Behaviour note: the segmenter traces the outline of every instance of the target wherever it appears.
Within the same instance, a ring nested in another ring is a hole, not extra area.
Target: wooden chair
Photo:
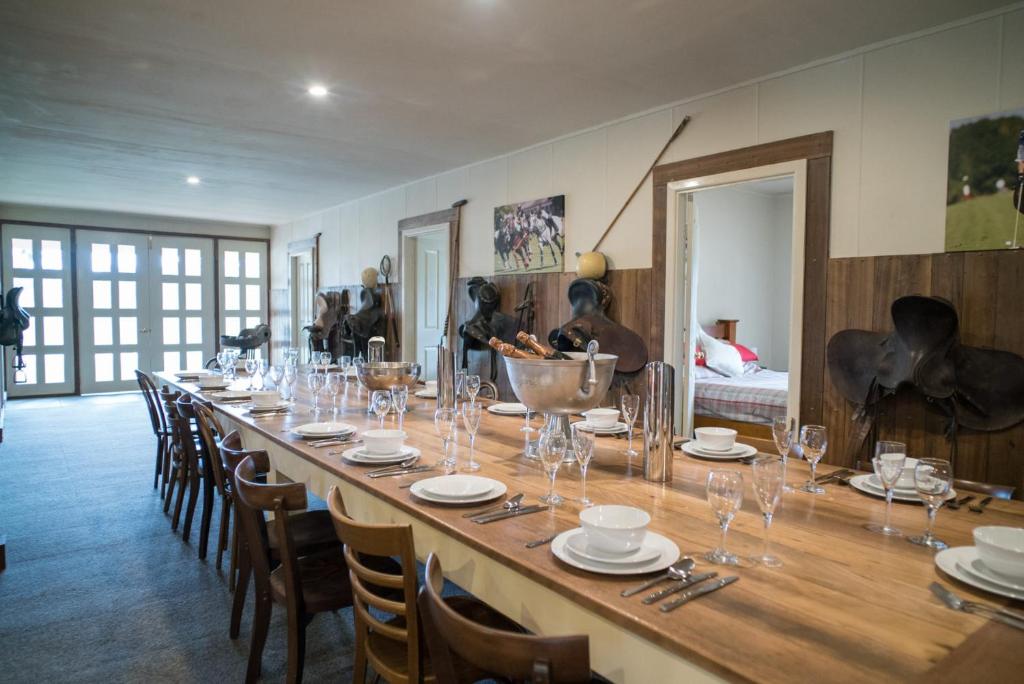
[[[198,399],[194,399],[192,405],[202,448],[202,458],[205,472],[209,471],[208,480],[212,481],[213,488],[221,499],[221,514],[217,546],[216,565],[217,570],[221,570],[224,551],[227,549],[232,500],[228,475],[224,468],[218,442],[226,435],[210,405]],[[210,525],[210,516],[208,512],[212,513],[212,500],[211,506],[205,506],[201,525],[200,546],[200,558],[205,558]]]
[[[420,612],[434,670],[438,681],[453,684],[469,683],[484,678],[500,678],[544,684],[557,682],[563,684],[592,682],[589,660],[589,640],[587,636],[543,637],[494,629],[459,614],[439,595],[443,580],[441,564],[433,552],[427,559],[426,580],[418,598]]]
[[[416,597],[418,581],[412,526],[360,523],[348,516],[339,488],[333,486],[328,497],[328,505],[338,537],[342,541],[352,589],[356,636],[356,649],[353,678],[357,682],[364,681],[368,664],[387,682],[394,684],[447,681],[434,676],[422,640]],[[454,596],[445,600],[457,611],[489,624],[512,630],[522,628],[472,597]],[[399,561],[394,572],[382,572],[377,565],[371,565],[366,559],[378,559],[384,556],[396,557]],[[388,620],[377,616],[385,613],[395,616]]]
[[[171,516],[172,530],[177,530],[184,501],[185,492],[189,475],[187,461],[179,432],[180,421],[176,402],[183,394],[167,387],[162,387],[159,391],[164,413],[166,417],[169,434],[168,444],[169,470],[169,483],[164,502],[164,513],[169,511],[172,499],[174,503],[174,510]],[[174,494],[177,487],[177,495]]]
[[[157,441],[156,460],[154,482],[154,488],[161,487],[161,492],[165,492],[168,481],[169,461],[168,443],[170,439],[170,434],[156,385],[150,377],[136,368],[135,372],[138,384],[145,400],[150,418],[153,431]],[[163,482],[160,486],[160,478],[163,474]]]
[[[192,396],[185,394],[177,399],[175,403],[177,414],[178,436],[187,466],[187,479],[189,486],[189,497],[182,532],[182,541],[188,541],[198,502],[201,495],[203,500],[203,509],[200,521],[200,537],[198,551],[199,559],[205,559],[208,545],[209,532],[212,520],[215,487],[211,470],[207,462],[206,454],[201,442],[191,429],[196,417]]]
[[[955,479],[953,483],[953,488],[958,491],[965,491],[979,493],[995,498],[1008,500],[1012,499],[1016,487],[1005,485],[998,485],[959,479]]]
[[[480,386],[477,397],[482,398],[488,398],[497,401],[498,399],[498,389],[496,385],[489,381],[481,380]]]

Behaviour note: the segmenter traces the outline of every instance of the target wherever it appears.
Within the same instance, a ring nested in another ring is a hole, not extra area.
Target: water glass
[[[465,370],[459,370],[455,372],[454,385],[454,397],[457,407],[459,402],[462,398],[465,390],[465,385],[467,374]]]
[[[312,405],[310,413],[315,414],[319,414],[320,409],[318,403],[319,393],[324,386],[324,377],[316,372],[314,367],[307,375],[307,384],[312,396]]]
[[[776,507],[784,490],[784,485],[786,468],[783,460],[770,456],[757,457],[752,465],[753,483],[753,489],[764,520],[764,530],[762,555],[754,559],[765,567],[782,567],[782,561],[769,553],[769,530]]]
[[[350,370],[352,366],[352,357],[348,355],[343,355],[338,358],[338,364],[343,375],[346,383],[348,382],[348,375]]]
[[[282,379],[286,390],[286,398],[291,401],[294,402],[295,397],[294,388],[298,375],[298,370],[296,364],[286,363],[283,369]]]
[[[710,563],[722,565],[739,565],[739,558],[726,550],[726,540],[728,527],[742,503],[743,495],[743,481],[742,474],[736,471],[728,470],[713,470],[708,473],[706,488],[706,494],[708,503],[718,520],[721,532],[719,547],[706,553],[704,559]]]
[[[474,472],[480,469],[480,465],[475,462],[475,437],[479,428],[483,411],[481,407],[472,402],[468,402],[463,404],[462,411],[463,422],[469,437],[470,450],[468,463],[461,469],[468,472]]]
[[[262,390],[266,388],[265,378],[269,370],[270,365],[268,359],[257,359],[257,368],[256,372],[258,381],[257,385],[257,389]]]
[[[800,435],[800,443],[804,458],[810,463],[810,478],[801,489],[801,491],[814,494],[823,494],[826,490],[816,483],[816,466],[824,455],[827,448],[827,431],[824,426],[816,425],[806,425],[801,428]]]
[[[531,433],[536,430],[531,426],[530,422],[531,416],[531,411],[529,407],[526,407],[524,418],[524,426],[520,428],[520,431],[524,433]]]
[[[280,389],[280,385],[284,370],[282,366],[278,365],[273,365],[268,368],[267,375],[275,389]]]
[[[247,389],[250,391],[255,390],[253,381],[258,367],[258,361],[254,358],[246,358],[245,363],[245,369],[248,381]]]
[[[895,485],[902,475],[906,459],[906,445],[900,442],[888,441],[878,441],[875,447],[875,455],[872,461],[873,468],[884,489],[886,502],[884,524],[880,526],[875,523],[865,525],[867,530],[889,536],[902,536],[902,531],[891,526],[891,512]]]
[[[325,385],[327,393],[332,397],[332,415],[336,420],[338,413],[337,399],[343,390],[344,386],[342,377],[337,373],[328,373],[326,376]]]
[[[548,430],[540,439],[538,445],[538,455],[542,465],[550,480],[549,494],[539,497],[542,502],[552,506],[556,506],[562,504],[563,498],[555,492],[555,482],[558,470],[563,460],[568,446],[566,437],[561,430]]]
[[[911,543],[937,550],[947,549],[947,544],[933,536],[934,523],[937,512],[946,499],[950,490],[953,478],[951,463],[947,460],[941,459],[925,458],[918,461],[914,471],[915,487],[927,510],[927,528],[924,534],[908,538]]]
[[[456,464],[454,456],[449,457],[449,445],[455,434],[455,423],[456,419],[455,410],[451,408],[443,407],[436,410],[434,416],[434,426],[436,434],[442,439],[443,445],[443,454],[437,465],[444,468],[446,473],[454,472]]]
[[[398,428],[403,430],[404,422],[404,414],[408,403],[409,389],[407,385],[394,385],[390,387],[391,400],[398,416]]]
[[[380,422],[380,428],[384,430],[384,421],[385,417],[391,408],[391,392],[384,390],[374,390],[371,395],[370,400],[370,406],[373,412],[378,418]]]
[[[788,471],[788,456],[791,450],[796,431],[795,426],[795,419],[780,416],[773,419],[772,426],[772,433],[774,442],[783,464],[783,470]],[[789,492],[793,489],[784,483],[783,488],[783,492]]]
[[[625,454],[630,457],[638,455],[638,452],[633,449],[633,429],[639,411],[640,399],[639,395],[624,394],[621,399],[621,408],[623,417],[628,427],[628,446]]]
[[[467,375],[465,381],[465,389],[470,398],[470,402],[474,404],[481,385],[481,380],[480,375]]]
[[[593,502],[586,495],[586,481],[589,464],[594,452],[595,442],[595,433],[580,427],[584,421],[572,423],[571,430],[572,445],[575,458],[580,468],[581,478],[581,495],[579,502],[585,507],[593,506]]]

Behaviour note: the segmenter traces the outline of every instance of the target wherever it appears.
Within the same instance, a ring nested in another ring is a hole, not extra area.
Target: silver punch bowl
[[[404,385],[412,389],[418,381],[421,371],[421,364],[414,362],[366,362],[356,366],[357,378],[364,387],[370,390],[388,390],[395,385]]]
[[[618,357],[611,354],[598,353],[594,357],[593,379],[597,382],[590,384],[591,370],[587,354],[578,352],[567,352],[571,360],[522,359],[504,356],[510,384],[517,398],[533,411],[549,414],[571,414],[594,408],[603,400],[610,386]]]

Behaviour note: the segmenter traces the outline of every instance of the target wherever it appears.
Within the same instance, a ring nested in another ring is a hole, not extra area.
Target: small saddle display
[[[265,344],[270,340],[271,334],[270,326],[266,324],[260,324],[252,328],[248,328],[241,330],[236,336],[224,335],[220,335],[220,340],[221,346],[235,347],[243,351],[253,350],[258,348]]]
[[[602,352],[618,355],[616,373],[630,374],[639,372],[647,364],[648,352],[645,342],[638,334],[622,325],[611,320],[606,313],[612,299],[611,289],[603,282],[585,278],[578,278],[569,285],[568,295],[571,305],[571,319],[560,327],[551,331],[548,338],[550,345],[559,351],[585,351],[588,343],[594,339],[598,340]]]
[[[490,379],[493,383],[497,380],[498,368],[496,361],[496,353],[489,345],[489,340],[493,337],[507,343],[515,343],[516,321],[509,315],[498,310],[501,302],[501,294],[499,288],[493,283],[478,276],[470,279],[467,285],[469,297],[476,307],[476,311],[470,319],[459,326],[458,332],[462,342],[462,351],[461,368],[468,368],[468,351],[488,351],[491,360]]]

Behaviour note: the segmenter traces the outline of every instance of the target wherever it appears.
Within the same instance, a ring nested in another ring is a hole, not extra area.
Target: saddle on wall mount
[[[515,320],[510,316],[500,311],[501,293],[497,286],[481,277],[472,277],[467,284],[469,296],[476,306],[476,312],[469,320],[459,326],[458,332],[462,340],[462,349],[461,368],[468,368],[468,354],[469,350],[488,351],[490,358],[490,380],[495,383],[498,373],[498,367],[495,350],[490,347],[488,342],[493,336],[505,342],[515,343]]]

